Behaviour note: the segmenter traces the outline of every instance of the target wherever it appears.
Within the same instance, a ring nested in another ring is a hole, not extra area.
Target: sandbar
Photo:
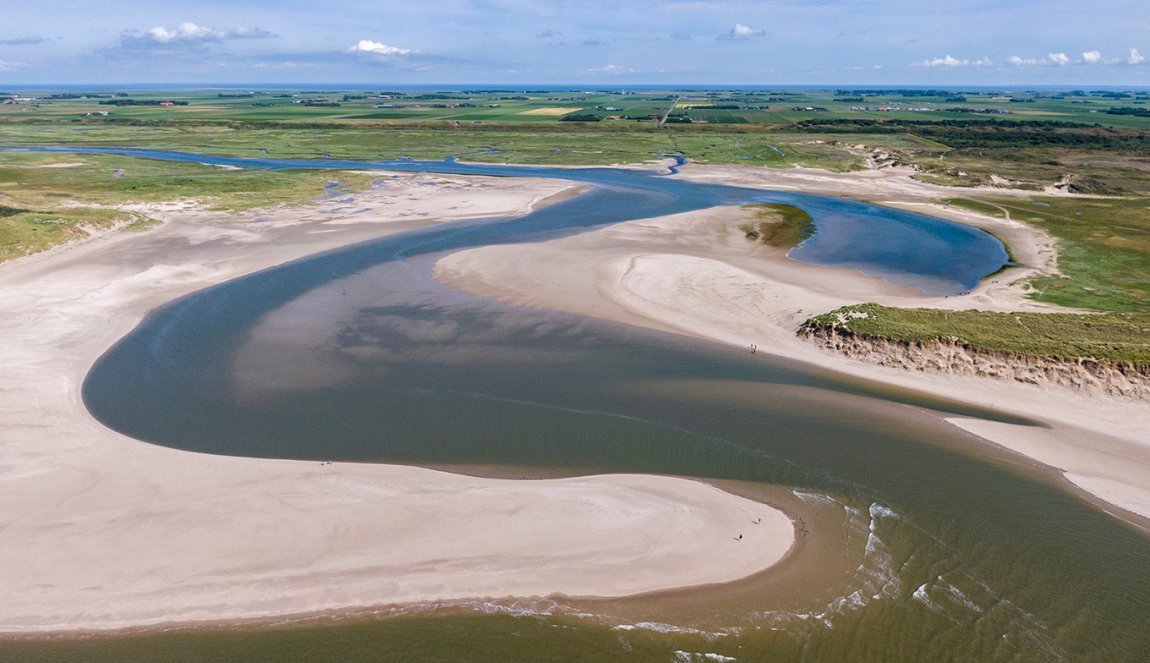
[[[564,595],[611,597],[738,580],[765,570],[787,556],[796,542],[795,526],[784,512],[700,482],[662,476],[614,475],[531,481],[485,479],[404,466],[221,457],[162,448],[125,437],[102,426],[84,409],[79,386],[94,360],[154,307],[195,290],[302,256],[407,229],[459,218],[519,214],[578,190],[572,183],[550,180],[379,173],[383,185],[367,192],[333,195],[314,204],[232,214],[205,210],[192,200],[134,207],[165,222],[149,232],[105,234],[0,266],[0,505],[0,634],[91,631],[195,623],[216,623],[385,605],[487,597]]]
[[[948,420],[972,434],[972,443],[989,443],[1061,472],[1067,488],[1124,510],[1123,519],[1150,527],[1150,403],[1039,384],[901,370],[855,360],[821,349],[795,335],[803,320],[844,305],[871,301],[892,306],[1011,311],[1049,311],[1055,308],[1027,299],[1021,281],[1034,274],[1057,274],[1057,257],[1051,236],[1016,220],[992,218],[939,203],[943,198],[972,193],[914,181],[911,169],[887,168],[840,174],[805,168],[778,169],[687,164],[679,176],[698,181],[845,196],[939,216],[985,228],[1006,241],[1019,265],[987,280],[966,296],[934,297],[851,270],[807,265],[788,259],[784,251],[748,242],[737,226],[751,219],[750,212],[737,207],[724,207],[625,223],[574,236],[540,243],[481,247],[446,256],[437,263],[436,277],[464,291],[517,304],[562,310],[744,347],[755,344],[759,350],[841,372],[1009,413],[1048,424],[1048,428],[1011,425],[961,417]],[[988,189],[997,195],[1033,195],[1029,192]]]

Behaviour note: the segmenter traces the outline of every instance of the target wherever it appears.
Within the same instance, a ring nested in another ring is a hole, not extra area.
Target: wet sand
[[[1057,274],[1057,257],[1050,236],[1016,221],[997,219],[942,205],[938,200],[955,195],[954,191],[912,180],[907,170],[891,169],[842,174],[799,168],[785,170],[687,165],[682,176],[699,181],[849,196],[978,225],[1005,240],[1020,266],[1003,271],[965,296],[933,297],[847,269],[816,267],[787,259],[783,251],[747,242],[737,225],[750,220],[750,213],[739,208],[719,208],[620,224],[585,234],[537,244],[481,247],[447,256],[437,264],[436,277],[466,292],[523,305],[553,308],[661,330],[686,334],[792,358],[862,378],[871,379],[1042,421],[1050,428],[1034,428],[955,417],[949,421],[988,442],[1059,470],[1068,482],[1100,500],[1128,511],[1123,517],[1146,526],[1150,517],[1150,403],[1067,389],[986,378],[910,372],[852,360],[821,349],[795,336],[804,319],[844,305],[870,301],[887,305],[1009,311],[1056,309],[1027,299],[1020,281],[1035,274]]]
[[[0,531],[0,633],[102,630],[182,623],[214,623],[403,603],[483,597],[564,595],[611,597],[738,580],[762,572],[786,557],[796,540],[795,525],[781,510],[687,479],[640,475],[614,475],[524,482],[478,478],[410,467],[217,457],[152,446],[107,430],[89,415],[81,402],[80,385],[92,362],[152,308],[186,293],[312,253],[444,220],[519,213],[570,194],[575,188],[561,181],[403,174],[386,180],[388,186],[358,195],[340,194],[308,206],[255,211],[232,218],[183,202],[139,208],[167,223],[147,233],[108,234],[0,266],[0,392]]]

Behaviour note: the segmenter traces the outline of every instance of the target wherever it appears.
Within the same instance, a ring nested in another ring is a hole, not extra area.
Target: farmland
[[[912,167],[918,180],[956,188],[944,202],[994,216],[1010,216],[1047,230],[1058,242],[1061,275],[1032,279],[1030,297],[1053,304],[1118,313],[1145,313],[1150,305],[1150,250],[1146,210],[1150,208],[1150,93],[1144,90],[906,89],[432,89],[232,89],[204,90],[126,89],[0,91],[0,127],[5,145],[131,146],[245,157],[376,160],[403,158],[576,166],[644,163],[675,156],[698,163],[778,167],[805,166],[840,172],[895,166]],[[22,255],[74,237],[82,229],[140,226],[147,221],[116,214],[107,207],[131,198],[153,200],[195,195],[223,208],[302,201],[321,194],[331,176],[316,172],[260,174],[181,164],[144,163],[107,156],[84,156],[84,168],[52,169],[44,156],[8,154],[0,162],[0,258]],[[985,186],[1034,192],[1032,197],[988,195]],[[1046,197],[1049,188],[1101,197]],[[346,187],[361,184],[349,175]]]

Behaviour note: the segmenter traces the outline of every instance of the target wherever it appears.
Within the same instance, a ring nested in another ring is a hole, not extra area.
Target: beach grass
[[[1032,299],[1070,307],[1105,311],[1150,313],[1150,199],[1138,197],[1077,198],[1059,197],[1035,197],[1028,199],[988,197],[979,199],[955,198],[944,200],[946,204],[1001,218],[1010,217],[1046,230],[1057,239],[1059,277],[1038,277],[1030,280]]]
[[[1092,359],[1127,363],[1141,367],[1150,367],[1150,313],[1089,315],[1084,314],[959,311],[922,308],[895,308],[869,303],[840,308],[808,320],[808,326],[832,326],[846,329],[855,334],[877,337],[907,343],[924,343],[953,337],[982,350],[1005,352],[1033,357],[1065,360]]]
[[[302,202],[324,194],[326,186],[338,181],[341,191],[365,188],[375,176],[363,173],[305,170],[282,171],[228,170],[199,164],[154,161],[107,155],[5,153],[0,160],[0,261],[23,256],[109,229],[140,231],[156,223],[144,214],[118,209],[122,205],[190,199],[212,210],[239,210]]]
[[[156,224],[155,220],[144,214],[111,209],[72,208],[67,210],[51,211],[24,210],[14,214],[0,214],[0,261],[36,253],[66,242],[84,238],[100,231],[115,229],[130,231],[144,230]]]
[[[1141,197],[1101,198],[1037,196],[1027,199],[996,196],[989,197],[944,199],[944,204],[995,217],[1019,220],[1048,231],[1057,241],[1059,275],[1030,278],[1028,296],[1035,300],[1072,308],[1096,310],[1107,315],[1063,313],[1012,313],[889,308],[871,304],[849,307],[810,319],[807,324],[842,324],[853,332],[898,341],[915,343],[954,337],[979,349],[1061,359],[1103,359],[1150,367],[1150,213],[1150,200]]]

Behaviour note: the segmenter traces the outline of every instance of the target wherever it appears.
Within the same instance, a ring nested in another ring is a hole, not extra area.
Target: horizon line
[[[849,88],[856,89],[934,89],[947,90],[978,89],[1109,90],[1113,89],[1150,91],[1150,84],[1030,84],[1026,83],[928,84],[890,83],[832,83],[820,84],[776,83],[651,83],[637,82],[606,84],[601,82],[587,83],[572,82],[550,83],[539,82],[527,83],[391,83],[369,82],[249,82],[218,81],[214,82],[159,83],[135,82],[62,83],[41,82],[33,83],[0,83],[0,90],[7,88],[49,88],[60,87],[83,88],[133,87],[209,89],[215,87],[245,87],[269,89],[311,87],[338,88],[418,88],[439,87],[447,89],[486,88],[521,90],[536,87],[575,91],[590,90],[641,88],[660,90],[689,89],[724,90],[748,88],[784,88],[816,90]]]

